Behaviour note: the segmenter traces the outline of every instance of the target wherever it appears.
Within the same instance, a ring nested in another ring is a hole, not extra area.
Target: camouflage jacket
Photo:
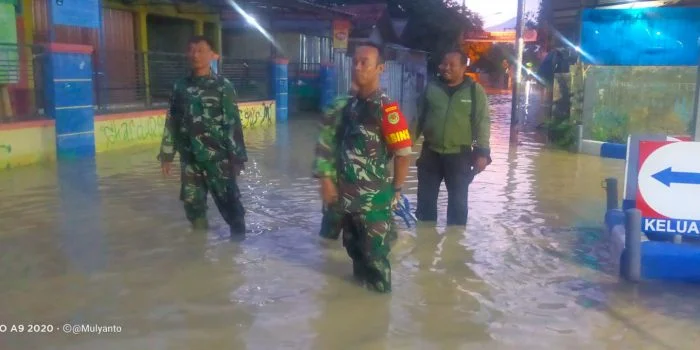
[[[191,76],[181,79],[174,84],[166,117],[164,134],[158,160],[172,162],[176,152],[180,153],[181,161],[214,162],[227,159],[234,163],[240,164],[247,161],[247,156],[238,106],[235,101],[236,93],[232,84],[223,77],[214,74],[204,77],[197,77]]]
[[[317,178],[328,177],[335,181],[338,186],[342,210],[349,213],[381,211],[390,207],[393,196],[389,166],[394,154],[389,151],[381,131],[382,106],[390,103],[389,97],[379,90],[367,99],[355,97],[340,97],[325,111],[321,124],[320,134],[316,146],[313,176]]]

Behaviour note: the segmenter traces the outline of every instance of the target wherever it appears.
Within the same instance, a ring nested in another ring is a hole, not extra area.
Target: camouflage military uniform
[[[245,232],[244,213],[234,167],[241,168],[247,157],[238,107],[234,101],[236,94],[232,84],[223,77],[214,74],[204,77],[187,77],[175,83],[171,96],[160,153],[157,159],[167,162],[172,162],[177,151],[180,155],[181,167],[181,187],[180,198],[184,203],[187,219],[197,226],[206,226],[207,192],[211,192],[217,207],[226,222],[230,225],[232,230],[240,233]]]
[[[313,173],[316,178],[329,178],[337,183],[339,195],[339,202],[334,204],[334,212],[339,213],[343,235],[343,243],[353,262],[353,270],[355,277],[362,280],[368,288],[381,292],[391,292],[391,267],[388,259],[392,236],[391,232],[393,216],[391,206],[394,194],[391,182],[389,165],[393,155],[389,150],[381,133],[382,106],[390,102],[387,96],[379,91],[367,99],[351,98],[346,102],[340,101],[325,113],[318,142],[316,148],[316,157]]]
[[[320,237],[331,240],[337,240],[340,236],[343,229],[343,225],[342,221],[343,217],[343,213],[339,203],[328,205],[324,205],[322,212],[322,219],[321,228],[319,232]],[[326,114],[331,115],[338,113],[346,106],[351,97],[350,95],[337,98],[330,107],[325,112]],[[398,237],[394,220],[391,220],[391,227],[389,235],[390,241],[393,241]],[[332,181],[337,184],[337,180],[334,172],[332,177]]]

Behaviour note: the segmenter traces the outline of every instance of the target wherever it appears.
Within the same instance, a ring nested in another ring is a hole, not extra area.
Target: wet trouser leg
[[[214,201],[225,222],[230,226],[233,233],[245,233],[244,209],[241,200],[240,192],[232,167],[228,160],[215,162],[183,164],[183,176],[181,194],[181,198],[184,202],[187,218],[195,225],[202,220],[206,221],[207,199],[207,192],[211,192]]]
[[[244,219],[245,211],[241,201],[241,194],[237,182],[236,176],[233,172],[233,166],[227,159],[219,162],[206,163],[207,180],[207,184],[216,205],[225,222],[230,226],[232,234],[245,234],[245,223]]]
[[[440,186],[443,179],[443,172],[441,159],[441,155],[431,150],[424,145],[417,163],[418,181],[416,218],[422,221],[437,221],[437,202]]]
[[[345,214],[343,218],[343,242],[348,254],[353,259],[353,275],[369,289],[383,293],[391,293],[391,268],[388,256],[390,251],[390,240],[389,233],[391,229],[390,214],[387,209],[386,215],[377,215],[377,213],[361,213]]]
[[[342,224],[343,215],[337,203],[329,205],[323,207],[323,215],[321,227],[319,234],[322,238],[330,239],[331,240],[335,240],[339,238],[342,230]]]
[[[194,162],[183,162],[181,165],[181,184],[180,199],[184,204],[185,213],[187,218],[195,228],[202,229],[207,227],[206,213],[208,208],[207,205],[207,193],[208,191],[206,183],[204,170]]]
[[[472,163],[470,151],[466,150],[461,153],[442,155],[442,165],[448,196],[447,219],[447,225],[457,225],[462,226],[466,225],[468,217],[468,189],[473,177],[471,169]]]

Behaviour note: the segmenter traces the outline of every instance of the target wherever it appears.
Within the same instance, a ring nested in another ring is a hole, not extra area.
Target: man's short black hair
[[[358,43],[355,49],[357,50],[357,48],[365,46],[366,47],[371,47],[376,49],[378,53],[378,64],[384,64],[385,60],[384,51],[382,46],[378,44],[373,42],[367,41],[368,42],[364,42]]]
[[[450,54],[455,54],[459,55],[461,63],[465,66],[468,62],[468,58],[466,54],[460,49],[456,48],[454,48],[444,53],[443,57],[445,57]]]
[[[191,37],[189,41],[188,40],[188,45],[197,44],[203,42],[204,42],[209,46],[212,51],[214,51],[214,46],[211,40],[208,38],[202,35],[197,35],[192,37]]]

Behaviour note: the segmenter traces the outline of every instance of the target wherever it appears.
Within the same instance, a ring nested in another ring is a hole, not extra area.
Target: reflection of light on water
[[[527,79],[525,83],[525,106],[528,106],[529,104],[530,95],[531,89],[531,80]]]

